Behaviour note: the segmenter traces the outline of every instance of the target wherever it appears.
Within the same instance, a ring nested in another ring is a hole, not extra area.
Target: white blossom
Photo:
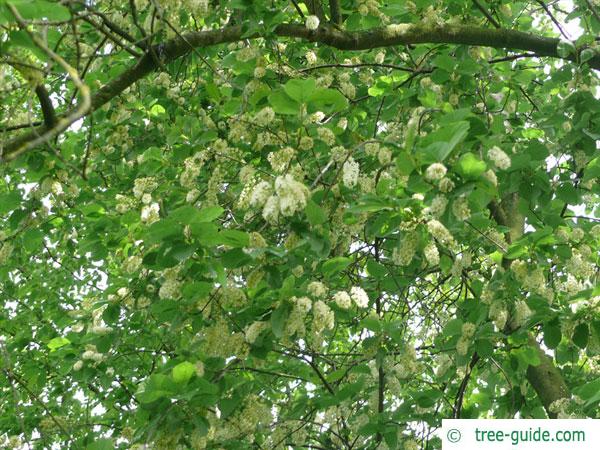
[[[358,308],[366,308],[369,303],[369,298],[367,294],[361,287],[356,286],[351,288],[350,295],[351,298]]]
[[[445,176],[447,172],[447,168],[443,164],[439,163],[432,163],[426,170],[425,174],[425,178],[430,181],[436,181],[441,180]]]
[[[508,169],[511,165],[511,161],[507,154],[503,150],[496,146],[495,146],[488,150],[488,158],[494,163],[496,167],[503,170]]]
[[[305,185],[297,181],[289,174],[277,177],[275,181],[275,189],[276,193],[279,198],[279,205],[280,211],[283,216],[291,216],[298,211],[303,210],[306,206],[309,196],[309,192]]]
[[[342,179],[344,185],[350,188],[355,187],[358,181],[359,173],[360,168],[358,163],[350,156],[343,165],[342,172]]]
[[[306,28],[310,30],[315,30],[319,27],[320,21],[318,17],[314,15],[310,15],[306,17],[305,24]]]
[[[333,300],[337,305],[339,307],[342,309],[349,309],[352,305],[352,300],[349,294],[345,291],[339,291],[334,294],[333,299]]]

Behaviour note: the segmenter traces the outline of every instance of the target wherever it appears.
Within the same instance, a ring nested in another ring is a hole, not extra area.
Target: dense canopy
[[[0,434],[6,448],[307,449],[439,449],[441,418],[511,418],[598,417],[600,401],[600,290],[598,286],[600,141],[600,5],[597,1],[413,0],[209,0],[0,0]]]

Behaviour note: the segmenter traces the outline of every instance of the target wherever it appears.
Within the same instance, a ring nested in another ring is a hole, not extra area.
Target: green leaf
[[[584,63],[592,59],[596,54],[594,50],[589,48],[588,48],[581,51],[580,56],[580,63]]]
[[[443,331],[443,335],[446,337],[450,337],[460,335],[462,334],[462,330],[463,322],[462,320],[457,318],[458,319],[453,319],[448,322],[444,327]]]
[[[173,367],[172,372],[172,376],[173,380],[177,383],[187,383],[195,373],[196,371],[195,365],[187,361],[185,361]]]
[[[271,313],[271,326],[273,333],[276,337],[281,338],[284,334],[286,323],[292,308],[292,306],[288,301],[284,301]]]
[[[600,401],[600,376],[594,380],[587,383],[575,389],[574,388],[574,393],[584,400],[586,401],[586,407],[592,404]]]
[[[100,438],[102,439],[97,439],[93,442],[89,444],[85,447],[86,449],[87,450],[113,450],[115,447],[116,449],[115,445],[114,440],[109,438]]]
[[[282,90],[278,90],[273,92],[268,96],[268,100],[274,111],[279,114],[290,115],[295,115],[299,113],[301,109],[301,105],[297,102],[291,98],[284,92]]]
[[[23,19],[28,20],[40,20],[45,19],[49,21],[68,21],[71,17],[69,9],[59,3],[40,0],[12,0],[9,2],[1,2],[4,3],[9,3],[15,7]],[[6,5],[0,3],[0,23],[17,22],[10,10]]]
[[[219,239],[220,243],[233,247],[247,247],[249,244],[249,234],[245,232],[237,230],[232,230],[226,229],[219,232]]]
[[[157,221],[149,226],[144,236],[144,241],[148,246],[156,243],[162,242],[170,238],[183,235],[183,227],[170,218]]]
[[[572,42],[568,41],[560,40],[557,45],[557,53],[559,57],[564,58],[568,57],[571,54],[576,52],[576,50],[575,46]]]
[[[424,148],[422,157],[423,163],[428,164],[435,162],[443,162],[451,153],[456,147],[460,143],[464,140],[468,133],[470,127],[470,123],[466,121],[458,121],[444,126],[428,135],[423,141]]]
[[[583,180],[587,181],[596,178],[600,178],[600,157],[596,157],[590,161],[584,169],[584,173]]]
[[[287,81],[283,87],[286,94],[292,99],[299,103],[307,103],[311,99],[316,88],[315,81],[312,79],[292,79]]]
[[[51,351],[55,351],[57,349],[67,345],[71,343],[72,342],[68,339],[64,337],[57,337],[50,340],[47,345],[48,347]]]
[[[516,259],[523,255],[527,253],[527,248],[524,244],[517,243],[510,245],[507,252],[504,256],[504,258],[509,259]]]
[[[305,210],[308,220],[311,225],[318,225],[326,222],[328,218],[323,209],[319,206],[313,201],[309,199]]]
[[[513,354],[515,354],[524,367],[530,366],[536,366],[540,364],[539,356],[535,348],[528,346],[524,346],[519,348],[511,350]]]
[[[315,90],[309,98],[309,103],[315,107],[319,108],[328,109],[331,111],[344,111],[348,106],[348,101],[345,96],[335,89],[329,89],[321,88]]]
[[[4,193],[0,194],[0,215],[3,215],[19,207],[21,202],[21,194],[17,191],[11,191],[13,192]]]
[[[554,321],[543,324],[544,344],[550,349],[555,349],[560,344],[562,337],[559,321]]]
[[[153,374],[145,381],[141,383],[136,393],[136,397],[140,403],[147,404],[166,397],[171,397],[175,392],[175,385],[171,378],[162,374]]]
[[[347,257],[343,257],[339,256],[341,257],[336,257],[329,260],[323,263],[322,268],[323,274],[329,277],[342,271],[351,264],[352,260]]]
[[[573,343],[579,347],[583,349],[587,346],[589,337],[589,328],[587,323],[581,323],[575,327],[572,337]]]
[[[487,168],[486,163],[480,160],[475,154],[469,152],[462,155],[461,156],[455,167],[458,173],[465,178],[470,179],[475,179],[485,172]]]

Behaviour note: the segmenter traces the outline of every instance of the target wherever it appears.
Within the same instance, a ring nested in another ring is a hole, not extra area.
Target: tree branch
[[[480,3],[479,0],[473,0],[474,4],[494,27],[498,29],[502,27],[501,26],[485,7],[485,6]]]
[[[305,0],[304,4],[305,3],[310,13],[310,14],[315,15],[323,22],[325,20],[325,16],[322,5],[321,0]]]
[[[38,84],[35,89],[35,92],[39,100],[43,115],[44,121],[44,125],[49,128],[53,127],[57,121],[55,111],[48,93],[44,85],[42,84]]]
[[[342,18],[339,0],[329,0],[331,22],[336,25],[340,25],[342,22]]]
[[[401,45],[433,43],[484,46],[501,49],[522,50],[534,53],[539,57],[544,56],[559,58],[556,48],[560,39],[540,36],[513,30],[484,28],[460,25],[446,25],[439,27],[432,27],[419,24],[398,24],[356,32],[347,32],[325,24],[314,30],[308,30],[304,25],[290,24],[282,24],[275,28],[274,32],[278,37],[297,38],[326,45],[342,50],[360,50]],[[240,41],[244,33],[241,26],[232,26],[217,30],[190,32],[153,46],[154,51],[164,65],[192,52],[192,48],[199,48]],[[132,67],[94,93],[91,97],[89,110],[82,114],[83,108],[77,108],[77,115],[83,116],[105,104],[134,83],[159,67],[150,54],[146,54]],[[29,149],[45,141],[41,140],[31,146],[31,142],[49,131],[43,124],[5,144],[3,160],[9,160],[21,153],[26,145]],[[595,56],[586,63],[594,69],[600,69],[600,56]],[[76,113],[72,109],[62,117],[68,117]],[[569,55],[569,60],[576,61],[579,55]],[[251,38],[264,37],[258,33]],[[68,126],[61,126],[61,132]]]

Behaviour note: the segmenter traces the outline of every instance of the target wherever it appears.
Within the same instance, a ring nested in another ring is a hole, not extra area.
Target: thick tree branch
[[[342,18],[339,0],[329,0],[331,22],[334,24],[339,25],[342,23]]]
[[[316,15],[321,21],[325,21],[325,16],[321,0],[305,0],[304,3],[306,4],[307,8],[312,15]]]
[[[432,43],[484,46],[501,49],[522,50],[541,56],[559,58],[556,49],[559,39],[540,36],[513,30],[499,29],[490,29],[458,25],[447,25],[439,27],[431,27],[418,24],[398,24],[357,32],[347,32],[325,24],[312,32],[302,25],[290,24],[281,24],[274,31],[275,35],[282,37],[303,39],[307,41],[321,43],[342,50],[360,50],[401,45]],[[219,44],[241,41],[244,34],[241,26],[234,26],[221,29],[187,33],[160,44],[154,45],[153,49],[162,64],[167,64],[191,52],[193,48],[202,48]],[[136,64],[92,95],[90,112],[111,100],[137,81],[158,68],[157,63],[150,54],[146,54]],[[5,144],[3,160],[12,159],[23,151],[24,146],[31,148],[30,142],[48,132],[48,128],[44,125],[24,134]],[[593,69],[600,69],[600,56],[596,56],[587,62]],[[568,59],[575,61],[579,55],[570,55]],[[70,111],[63,116],[72,116],[74,111]],[[257,33],[254,38],[265,37]]]
[[[549,417],[556,418],[556,414],[550,410],[550,405],[557,400],[570,396],[569,389],[560,370],[556,367],[552,358],[546,354],[530,332],[528,339],[528,345],[534,349],[540,362],[537,366],[530,365],[527,369],[527,379],[537,394]],[[499,225],[508,226],[510,229],[506,236],[509,243],[517,241],[524,234],[525,218],[518,210],[518,195],[514,193],[504,198],[500,204],[493,202],[489,205],[493,217]],[[505,259],[502,265],[507,271],[510,267],[511,260]]]
[[[43,84],[38,84],[35,89],[35,92],[39,100],[43,115],[44,121],[44,125],[49,128],[51,128],[55,125],[56,121],[56,114],[49,95]]]

